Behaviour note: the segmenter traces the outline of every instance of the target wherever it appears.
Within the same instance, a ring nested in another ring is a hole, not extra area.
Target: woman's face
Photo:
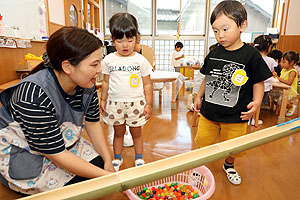
[[[92,53],[83,60],[76,66],[72,66],[71,70],[70,77],[76,85],[77,85],[83,88],[91,88],[95,85],[97,77],[99,76],[102,71],[101,67],[102,53],[102,48],[99,48]]]

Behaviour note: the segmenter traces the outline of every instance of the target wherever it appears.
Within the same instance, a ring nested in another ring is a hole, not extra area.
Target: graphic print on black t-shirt
[[[237,70],[244,69],[244,65],[234,62],[226,60],[213,58],[209,58],[215,61],[214,64],[215,62],[219,66],[211,70],[207,76],[206,74],[205,101],[206,101],[211,103],[228,107],[234,107],[238,101],[239,93],[241,87],[239,86],[234,85],[231,79],[236,71]]]

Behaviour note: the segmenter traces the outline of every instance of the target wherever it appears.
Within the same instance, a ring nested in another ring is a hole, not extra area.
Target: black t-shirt
[[[253,85],[267,79],[272,76],[272,74],[259,52],[253,47],[245,43],[241,48],[231,51],[226,50],[223,46],[219,45],[206,56],[204,64],[201,70],[201,73],[205,74],[205,93],[203,102],[200,113],[210,120],[217,122],[230,123],[236,123],[245,122],[240,119],[241,113],[248,111],[247,106],[253,99]]]

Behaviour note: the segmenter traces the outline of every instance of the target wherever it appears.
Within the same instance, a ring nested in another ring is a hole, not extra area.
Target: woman
[[[3,91],[0,95],[2,106],[0,110],[0,179],[3,184],[16,191],[26,194],[32,194],[60,187],[74,183],[108,174],[114,171],[111,156],[105,140],[101,125],[99,123],[99,105],[95,85],[96,79],[101,72],[102,42],[88,31],[74,27],[63,27],[50,36],[46,46],[46,52],[43,57],[44,61],[35,68],[30,75],[14,86]],[[92,144],[81,137],[84,125]]]

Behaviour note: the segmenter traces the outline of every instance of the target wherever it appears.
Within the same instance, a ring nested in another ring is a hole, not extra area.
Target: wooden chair
[[[142,55],[149,61],[155,71],[155,55],[154,50],[150,47],[146,45],[142,45]],[[155,85],[154,87],[153,85],[153,92],[156,91],[160,92],[159,93],[159,103],[163,102],[162,101],[162,96],[163,86],[159,86]]]

